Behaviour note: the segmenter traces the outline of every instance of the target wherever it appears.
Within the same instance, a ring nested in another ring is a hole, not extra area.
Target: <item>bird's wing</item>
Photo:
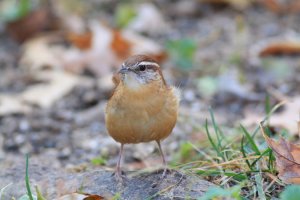
[[[116,88],[120,82],[120,77],[118,73],[115,73],[112,78],[112,80],[115,85]]]

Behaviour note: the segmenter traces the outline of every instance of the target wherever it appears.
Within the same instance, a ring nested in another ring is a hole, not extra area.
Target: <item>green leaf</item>
[[[92,164],[95,165],[105,165],[107,161],[104,157],[100,156],[99,157],[93,158],[91,161]]]
[[[113,196],[112,200],[120,200],[121,198],[121,194],[119,192],[117,193]]]
[[[218,89],[218,79],[216,77],[208,76],[203,76],[197,80],[197,87],[198,89],[201,93],[203,95],[206,97],[210,97],[217,93]]]
[[[219,186],[209,188],[207,192],[200,198],[197,200],[210,200],[219,197],[228,197],[233,199],[240,200],[242,199],[240,195],[241,187],[242,186],[238,185],[227,189],[222,189],[224,188],[218,187]]]
[[[30,13],[31,7],[31,0],[21,0],[19,1],[18,12],[18,17],[21,18],[27,15],[28,15],[29,11]]]
[[[192,68],[193,66],[194,61],[194,57],[197,47],[196,43],[194,40],[186,38],[182,38],[184,39],[175,40],[171,40],[166,43],[166,47],[167,51],[171,58],[178,68],[184,70],[188,70]]]
[[[20,19],[29,14],[29,13],[32,9],[32,4],[31,0],[20,0],[16,1],[12,0],[8,2],[3,4],[5,6],[1,5],[0,10],[0,18],[5,22],[15,21]]]
[[[193,146],[188,142],[184,142],[186,143],[181,144],[180,149],[180,153],[182,158],[185,158],[190,156],[192,149],[193,151]]]
[[[133,6],[129,4],[122,4],[118,6],[116,10],[115,19],[116,25],[121,28],[126,27],[132,19],[134,19],[136,15],[136,12]]]
[[[290,185],[286,187],[284,191],[280,194],[280,199],[283,200],[299,200],[300,194],[300,185]]]

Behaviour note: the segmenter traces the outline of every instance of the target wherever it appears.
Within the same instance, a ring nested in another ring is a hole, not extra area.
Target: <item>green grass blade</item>
[[[44,198],[43,196],[38,187],[39,186],[35,186],[35,188],[37,196],[37,200],[46,200],[45,196]]]
[[[209,110],[212,122],[214,129],[214,131],[218,141],[218,147],[219,149],[223,149],[222,145],[222,141],[220,135],[219,135],[220,133],[218,125],[216,123],[212,108],[209,108]]]
[[[213,108],[209,108],[209,110],[211,118],[214,128],[215,133],[217,134],[218,129],[217,131],[218,128],[217,128],[214,116],[212,109]]]
[[[240,126],[243,131],[243,132],[245,135],[248,141],[249,142],[252,149],[256,154],[257,155],[261,155],[261,153],[258,148],[255,142],[251,136],[250,135],[248,131],[241,125]]]
[[[244,137],[243,135],[241,142],[241,150],[242,154],[245,159],[245,161],[248,166],[251,171],[252,169],[252,167],[248,159],[247,158],[246,160],[247,156],[244,149]]]
[[[206,132],[209,140],[212,146],[217,153],[217,155],[223,159],[224,159],[224,158],[222,154],[215,143],[214,142],[209,131],[208,126],[208,122],[206,119],[205,126]]]
[[[242,181],[247,179],[247,176],[243,173],[229,172],[225,172],[217,170],[198,170],[195,172],[199,175],[206,176],[223,176],[223,175],[234,178],[235,180]]]
[[[272,153],[272,149],[268,148],[262,153],[261,154],[257,159],[255,159],[251,165],[251,167],[255,167],[254,166],[262,157],[266,155],[271,151]]]
[[[269,154],[268,158],[269,156],[268,168],[269,170],[274,171],[274,165],[275,157],[274,157],[272,149],[270,149]]]
[[[26,154],[26,171],[25,180],[27,192],[28,196],[30,200],[33,200],[32,192],[31,192],[29,179],[28,172],[29,158],[28,154]]]
[[[270,95],[268,94],[266,94],[265,101],[265,112],[267,116],[271,111],[271,108]]]

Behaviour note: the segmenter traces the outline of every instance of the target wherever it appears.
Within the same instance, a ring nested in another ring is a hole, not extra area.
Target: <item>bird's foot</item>
[[[165,178],[166,177],[168,172],[171,172],[171,169],[170,169],[166,167],[165,167],[162,174],[160,178],[161,180]]]
[[[117,182],[121,183],[125,183],[123,182],[128,180],[128,179],[124,172],[122,171],[117,171],[114,173],[113,174]]]

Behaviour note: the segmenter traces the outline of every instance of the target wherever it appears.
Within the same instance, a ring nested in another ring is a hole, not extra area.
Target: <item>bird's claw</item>
[[[121,183],[125,183],[123,182],[128,180],[128,179],[124,172],[120,171],[117,171],[113,174],[117,182]]]
[[[165,167],[162,174],[160,178],[161,180],[165,178],[168,172],[172,171],[166,167]]]

